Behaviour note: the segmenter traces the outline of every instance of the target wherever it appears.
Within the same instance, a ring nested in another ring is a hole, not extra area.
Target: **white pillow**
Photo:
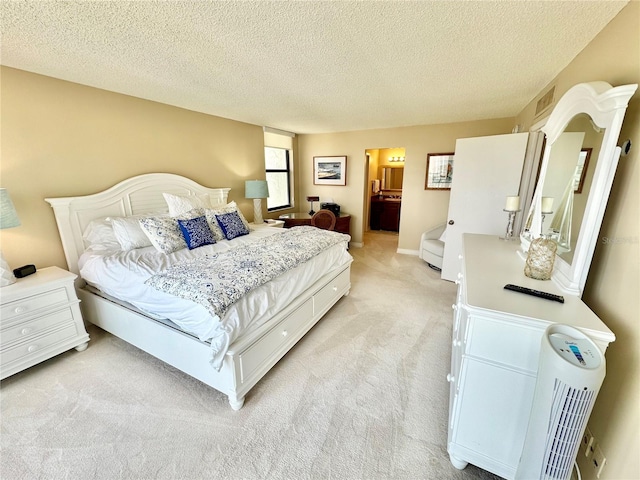
[[[140,226],[139,221],[143,216],[139,215],[127,217],[112,217],[111,222],[115,236],[121,247],[124,251],[151,246],[151,243],[149,239],[145,234]]]
[[[83,240],[86,249],[99,250],[120,250],[121,246],[116,237],[112,225],[111,220],[108,216],[107,218],[92,220],[87,226],[83,234]]]
[[[209,195],[205,194],[184,196],[167,193],[162,193],[168,206],[170,216],[176,216],[181,215],[190,211],[196,208],[212,208]]]

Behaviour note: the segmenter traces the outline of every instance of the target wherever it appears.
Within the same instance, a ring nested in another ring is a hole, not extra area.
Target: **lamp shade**
[[[4,188],[0,188],[0,229],[4,229],[9,228],[16,227],[20,225],[20,221],[18,217],[17,213],[9,195],[8,191]]]
[[[254,199],[259,198],[269,198],[268,184],[266,180],[247,180],[245,183],[245,198],[250,198]]]

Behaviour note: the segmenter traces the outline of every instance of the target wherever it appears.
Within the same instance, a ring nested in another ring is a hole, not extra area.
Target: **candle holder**
[[[502,240],[507,241],[512,241],[517,239],[514,236],[513,229],[515,218],[517,212],[522,210],[510,210],[504,209],[502,210],[508,213],[508,221],[506,229],[505,236],[503,237],[498,237]]]
[[[542,211],[541,214],[541,218],[542,222],[541,223],[543,227],[546,215],[550,215],[553,214],[553,211]]]

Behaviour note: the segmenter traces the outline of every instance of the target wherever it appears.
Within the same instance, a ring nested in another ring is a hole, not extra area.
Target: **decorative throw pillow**
[[[252,230],[249,224],[249,223],[244,216],[241,211],[237,206],[236,201],[231,201],[233,202],[228,203],[225,208],[227,208],[231,211],[235,211],[237,212],[240,219],[247,229],[247,230],[251,231]]]
[[[212,231],[217,241],[224,240],[226,237],[224,233],[221,229],[216,216],[235,212],[237,213],[241,221],[249,232],[251,229],[248,223],[238,208],[236,203],[233,201],[226,205],[215,209],[205,209],[205,215]]]
[[[249,234],[249,230],[242,221],[237,211],[236,212],[224,213],[220,215],[216,215],[216,219],[227,240],[231,240],[237,237]]]
[[[132,216],[128,217],[111,217],[111,223],[115,237],[124,251],[151,246],[152,244],[147,236],[146,236],[139,223],[141,216]]]
[[[186,196],[167,193],[162,193],[169,209],[169,214],[172,216],[178,216],[197,208],[212,208],[209,196],[207,194],[197,195],[190,195]]]
[[[214,244],[216,241],[204,215],[192,219],[178,220],[178,224],[188,248],[191,250],[202,246]]]
[[[139,220],[139,224],[153,246],[159,251],[163,253],[168,254],[187,247],[184,237],[178,225],[177,219],[170,217],[147,217]]]

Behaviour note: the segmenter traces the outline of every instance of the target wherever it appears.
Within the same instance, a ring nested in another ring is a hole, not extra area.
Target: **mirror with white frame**
[[[545,124],[541,129],[547,138],[538,181],[521,237],[522,252],[526,253],[532,240],[541,236],[552,238],[558,243],[558,254],[555,261],[553,279],[566,293],[577,295],[582,294],[620,154],[620,148],[616,146],[628,101],[637,89],[637,84],[614,87],[605,82],[593,82],[575,85],[559,100]],[[586,166],[581,193],[576,193],[576,184],[582,172],[579,165],[589,148],[590,161]]]

